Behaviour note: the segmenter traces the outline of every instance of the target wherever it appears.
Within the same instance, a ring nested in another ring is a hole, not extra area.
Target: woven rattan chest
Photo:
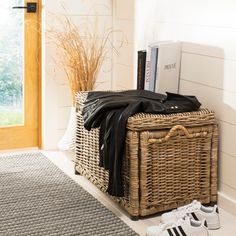
[[[127,125],[125,156],[123,160],[122,176],[125,193],[122,198],[112,197],[115,201],[125,208],[133,219],[174,208],[189,203],[195,198],[203,203],[217,202],[217,173],[218,141],[218,131],[214,113],[205,108],[195,112],[182,113],[167,115],[159,115],[139,113],[129,118]],[[81,113],[83,106],[83,102],[86,98],[87,94],[82,92],[77,96],[77,126],[75,171],[89,179],[93,183],[102,191],[105,192],[108,184],[108,172],[99,166],[99,129],[94,129],[89,132],[84,129]]]

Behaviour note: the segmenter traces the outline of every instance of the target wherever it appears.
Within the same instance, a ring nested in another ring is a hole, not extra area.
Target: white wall
[[[117,49],[119,53],[113,53],[113,73],[112,90],[118,90],[135,88],[136,86],[134,79],[135,75],[135,69],[134,46],[135,44],[134,39],[135,7],[135,0],[127,0],[129,1],[121,0],[113,0],[113,26],[116,32],[114,35],[114,45]]]
[[[62,14],[68,15],[76,25],[80,26],[82,22],[92,22],[96,20],[96,17],[99,25],[99,32],[102,38],[102,32],[106,29],[112,27],[112,0],[60,0],[62,1],[54,0],[44,0],[44,7],[43,17],[44,23],[44,32],[46,32],[44,40],[45,45],[43,49],[43,55],[44,59],[43,68],[43,102],[42,106],[43,118],[42,126],[43,140],[43,149],[56,149],[58,142],[63,135],[67,126],[71,104],[71,95],[69,89],[67,80],[64,72],[58,65],[57,50],[51,42],[47,38],[47,29],[51,27],[58,26],[52,14],[56,14],[58,16]],[[97,79],[96,89],[103,90],[111,89],[112,71],[112,53],[111,46],[109,46],[110,53],[104,63]],[[66,9],[66,14],[64,9]]]
[[[192,94],[196,95],[203,105],[213,109],[216,113],[220,128],[219,196],[219,204],[236,215],[236,147],[235,143],[236,137],[236,36],[236,1],[232,0],[217,1],[209,0],[200,0],[196,1],[190,0],[135,0],[135,47],[134,56],[137,49],[145,49],[149,42],[164,40],[178,40],[183,41],[181,70],[180,81],[180,93],[185,94]]]

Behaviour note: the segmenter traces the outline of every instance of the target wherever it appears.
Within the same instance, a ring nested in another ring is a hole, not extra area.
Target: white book
[[[156,73],[157,65],[158,47],[158,43],[152,43],[154,44],[149,44],[148,47],[146,59],[145,77],[144,89],[147,90],[154,92],[155,90]]]
[[[155,92],[158,93],[165,94],[165,92],[169,92],[178,93],[179,91],[179,76],[180,72],[181,50],[181,42],[177,41],[168,41],[166,42],[160,42],[158,48],[158,56],[156,74]]]

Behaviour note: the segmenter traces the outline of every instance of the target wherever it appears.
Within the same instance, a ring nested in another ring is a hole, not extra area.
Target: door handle
[[[37,11],[37,3],[33,2],[27,2],[27,5],[25,6],[15,6],[11,8],[16,9],[26,9],[27,11],[27,13],[36,13]]]

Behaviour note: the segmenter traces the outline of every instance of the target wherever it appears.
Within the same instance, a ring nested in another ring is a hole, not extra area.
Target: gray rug
[[[71,235],[92,236],[102,236],[107,235],[111,236],[125,235],[130,236],[138,235],[116,216],[65,174],[40,153],[30,153],[10,156],[8,155],[0,155],[0,236],[42,235],[46,236],[57,235],[67,236]]]

